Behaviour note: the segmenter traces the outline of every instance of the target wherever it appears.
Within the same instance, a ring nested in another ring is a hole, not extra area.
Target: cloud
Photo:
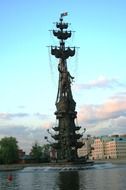
[[[51,128],[54,124],[52,122],[46,121],[47,122],[43,122],[42,127],[46,129],[47,129]]]
[[[7,120],[9,120],[15,118],[20,118],[27,117],[30,115],[26,113],[5,113],[1,112],[0,115],[0,119]]]
[[[34,116],[39,118],[40,119],[48,119],[49,117],[47,114],[35,113]]]
[[[109,121],[104,122],[100,122],[94,125],[87,126],[87,133],[92,135],[95,136],[107,135],[122,134],[126,134],[125,129],[126,117],[124,118],[125,117],[121,117],[119,118],[113,119]]]
[[[80,121],[91,122],[96,122],[105,120],[110,119],[117,118],[123,116],[125,117],[126,115],[126,98],[125,100],[121,100],[111,99],[107,101],[103,104],[99,105],[83,105],[80,109],[79,113],[79,117]]]
[[[77,120],[78,118],[78,122],[82,127],[81,131],[84,128],[88,129],[87,130],[86,134],[96,135],[94,136],[103,135],[120,134],[125,133],[126,121],[126,91],[115,94],[102,104],[97,105],[93,104],[90,104],[82,105],[78,111]],[[41,144],[46,143],[44,139],[44,136],[48,136],[47,129],[52,128],[54,125],[48,115],[39,113],[30,114],[26,113],[0,113],[0,117],[1,121],[0,126],[0,136],[1,138],[7,136],[12,136],[16,137],[16,138],[19,143],[19,147],[24,149],[27,153],[30,150],[34,142],[37,141]],[[50,136],[49,135],[49,141],[53,141]],[[54,133],[54,131],[50,129],[51,132]],[[25,122],[21,122],[24,121],[25,119]],[[16,119],[19,118],[19,120]],[[5,120],[6,122],[3,121]]]
[[[20,109],[24,109],[27,108],[23,105],[16,106]]]
[[[111,134],[114,130],[119,133],[125,132],[126,114],[126,93],[124,92],[122,93],[116,94],[116,95],[112,97],[102,104],[98,105],[92,105],[94,104],[89,105],[85,105],[81,106],[79,111],[78,114],[78,119],[81,125],[88,128],[90,132],[99,131],[99,135],[101,132],[106,134],[111,132]],[[122,97],[123,95],[123,99]],[[109,129],[108,127],[109,125]]]
[[[119,92],[110,98],[112,99],[119,100],[119,99],[123,100],[124,99],[125,101],[126,97],[126,92],[125,91],[123,92]]]
[[[75,86],[74,88],[78,90],[86,89],[99,88],[105,88],[103,89],[108,88],[113,88],[119,86],[125,86],[125,85],[119,82],[118,79],[114,78],[108,79],[108,78],[104,76],[100,76],[99,78],[98,76],[98,79],[87,82],[89,83],[75,85]]]
[[[6,136],[12,136],[16,138],[19,143],[19,147],[26,151],[27,152],[29,152],[34,142],[37,141],[41,144],[46,143],[44,139],[44,136],[48,136],[47,129],[52,127],[53,125],[53,124],[50,120],[49,115],[38,113],[31,114],[25,113],[6,113],[1,112],[0,115],[0,138],[2,138]]]
[[[48,136],[47,129],[52,127],[53,124],[52,123],[48,115],[39,113],[32,114],[24,113],[0,113],[0,138],[2,138],[6,136],[11,136],[16,137],[16,138],[19,143],[19,147],[26,151],[27,153],[30,150],[34,142],[37,141],[42,144],[47,142],[44,142],[44,136]]]
[[[11,113],[1,112],[0,115],[0,119],[5,120],[9,120],[17,118],[25,118],[26,117],[27,118],[32,117],[36,117],[40,119],[48,119],[49,116],[45,114],[38,113],[32,114],[31,115],[27,113],[22,113],[24,112],[20,113]]]
[[[7,126],[0,127],[0,139],[6,136],[6,137],[11,136],[15,137],[16,138],[18,142],[19,148],[21,148],[27,152],[28,153],[31,149],[32,145],[37,141],[41,145],[46,143],[44,137],[44,136],[48,136],[47,130],[48,129],[44,128],[44,125],[36,127],[37,128],[32,128],[32,127],[30,128],[29,126],[17,125],[5,125]]]

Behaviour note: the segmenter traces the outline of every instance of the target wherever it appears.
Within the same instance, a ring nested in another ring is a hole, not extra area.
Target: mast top
[[[63,21],[63,17],[68,15],[68,12],[63,12],[65,13],[61,13],[60,16],[60,21],[62,22]]]
[[[65,40],[66,40],[71,37],[72,32],[70,31],[64,30],[68,28],[68,23],[64,23],[63,21],[63,17],[68,15],[68,13],[66,12],[62,13],[60,15],[60,22],[56,22],[56,28],[57,26],[58,30],[53,30],[53,35],[58,38],[57,39],[61,40],[59,42],[59,46],[51,46],[51,54],[55,56],[57,58],[61,58],[59,59],[65,60],[69,58],[71,55],[71,57],[75,55],[75,47],[65,47]]]

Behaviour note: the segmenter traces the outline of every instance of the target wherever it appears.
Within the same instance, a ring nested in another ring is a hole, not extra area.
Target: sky
[[[0,89],[0,139],[6,136],[12,136],[16,138],[19,144],[19,147],[28,152],[36,141],[40,144],[46,143],[43,137],[47,135],[47,130],[56,124],[56,119],[54,113],[56,111],[55,102],[57,93],[58,73],[57,67],[58,61],[50,55],[50,50],[47,46],[54,45],[58,45],[58,40],[52,36],[51,30],[55,29],[55,22],[59,21],[60,14],[64,12],[68,12],[68,16],[64,17],[64,22],[70,23],[69,30],[74,31],[71,39],[67,40],[66,45],[80,47],[76,49],[76,55],[68,60],[68,68],[71,74],[75,79],[71,87],[74,99],[76,102],[77,119],[76,123],[86,129],[85,137],[88,133],[94,136],[104,135],[121,134],[126,133],[126,73],[125,69],[126,61],[126,0],[34,0],[1,0],[0,3]]]

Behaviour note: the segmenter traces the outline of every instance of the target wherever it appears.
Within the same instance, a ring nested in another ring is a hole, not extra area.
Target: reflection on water
[[[126,165],[99,164],[101,165],[95,165],[91,167],[79,168],[72,168],[66,167],[68,168],[64,168],[38,167],[29,167],[19,171],[7,172],[0,172],[0,190],[124,190],[126,189],[126,185],[125,181],[126,177]],[[11,173],[13,177],[12,181],[8,181],[8,175],[10,175]]]
[[[72,190],[79,190],[79,175],[77,171],[72,171],[70,172],[63,172],[59,173],[59,189],[62,190],[69,190],[67,189]]]

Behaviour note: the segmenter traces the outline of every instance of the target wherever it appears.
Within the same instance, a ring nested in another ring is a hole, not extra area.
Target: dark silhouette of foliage
[[[18,153],[18,147],[17,143],[16,138],[12,137],[5,137],[1,139],[0,142],[0,163],[3,164],[10,164],[15,163],[17,162],[19,158]]]
[[[40,146],[36,141],[32,147],[31,152],[32,159],[37,163],[44,162],[49,162],[50,159],[48,158],[50,158],[49,153],[49,151],[50,145],[46,144],[47,145]]]
[[[31,151],[31,155],[35,162],[39,163],[40,161],[41,163],[42,153],[42,147],[40,146],[39,145],[36,141],[35,143],[32,147]]]

